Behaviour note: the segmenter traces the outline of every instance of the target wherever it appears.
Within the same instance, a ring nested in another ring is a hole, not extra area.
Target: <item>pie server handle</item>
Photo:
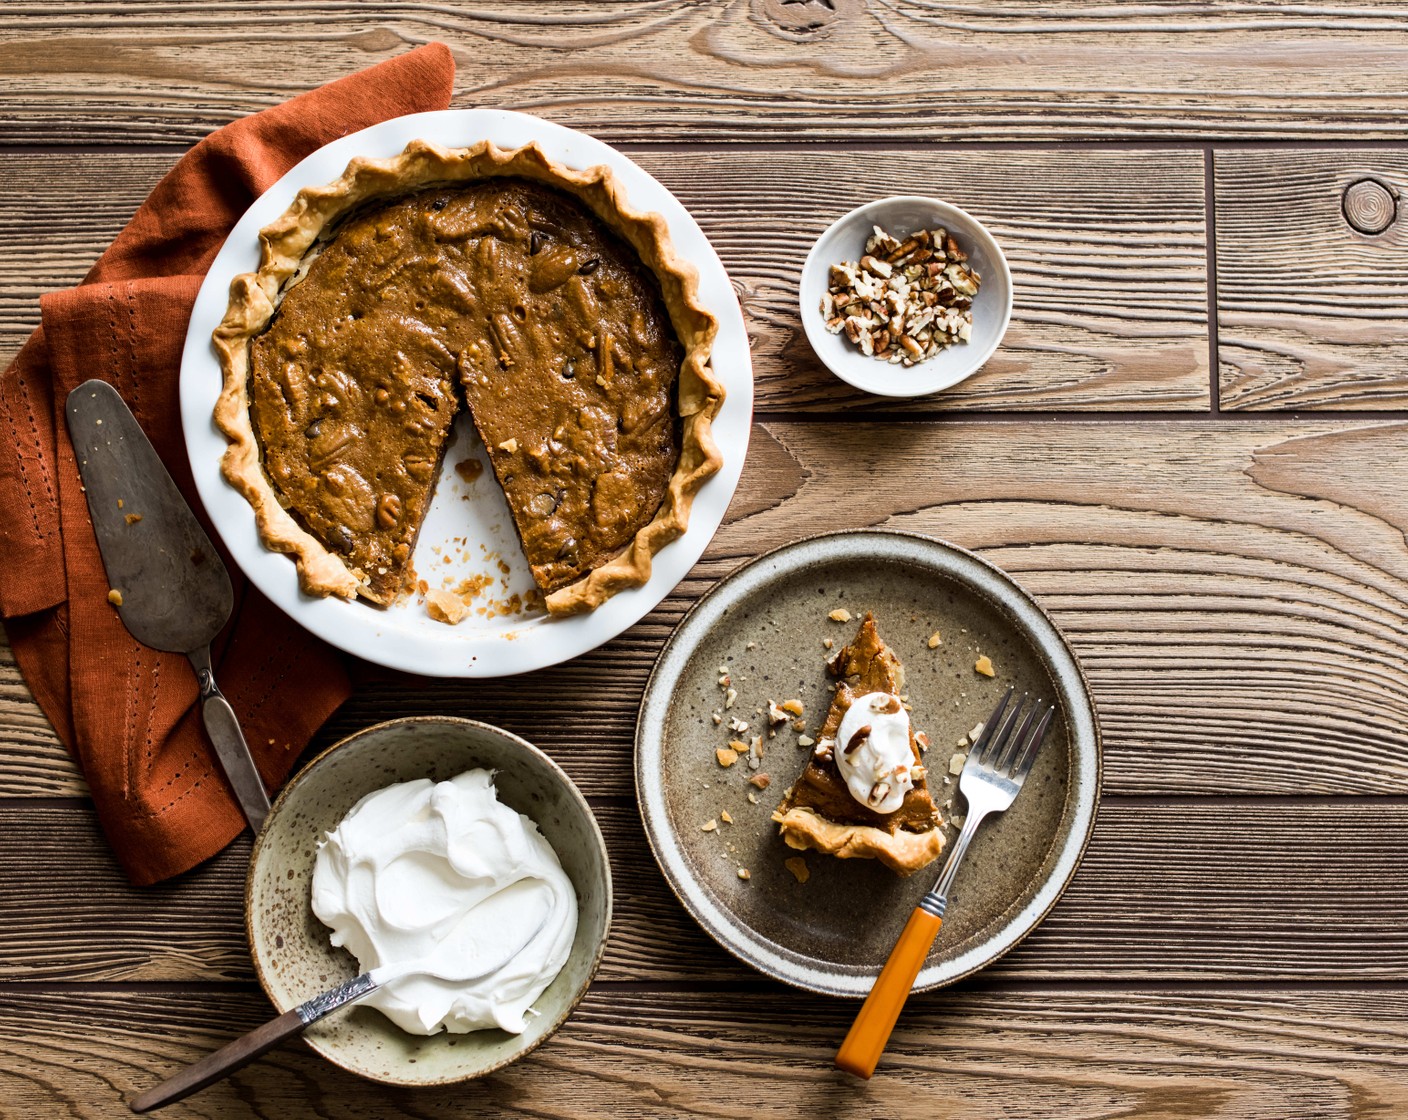
[[[233,708],[218,688],[210,664],[209,648],[205,647],[187,655],[197,675],[204,724],[220,764],[253,833],[257,836],[270,809],[270,800]]]
[[[864,1079],[871,1077],[919,972],[927,957],[942,923],[942,918],[921,906],[915,908],[880,974],[835,1057],[835,1066]]]

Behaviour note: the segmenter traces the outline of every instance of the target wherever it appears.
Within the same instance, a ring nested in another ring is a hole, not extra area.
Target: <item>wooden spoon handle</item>
[[[220,1080],[254,1060],[287,1039],[302,1032],[306,1024],[296,1008],[238,1038],[211,1054],[189,1066],[159,1085],[142,1093],[131,1101],[130,1108],[135,1113],[144,1113],[180,1100]]]
[[[942,918],[917,907],[911,915],[901,935],[835,1057],[835,1066],[867,1080],[873,1073],[901,1011],[942,923]]]

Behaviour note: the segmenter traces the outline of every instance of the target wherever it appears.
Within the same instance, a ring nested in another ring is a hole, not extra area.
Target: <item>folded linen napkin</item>
[[[303,157],[337,137],[399,115],[448,107],[455,68],[448,48],[434,42],[224,127],[197,144],[158,185],[79,286],[41,299],[41,325],[0,378],[0,613],[19,667],[40,706],[84,772],[103,830],[132,881],[143,885],[177,874],[212,856],[240,833],[245,823],[204,736],[194,675],[184,657],[155,652],[131,638],[106,598],[108,589],[61,411],[68,391],[91,376],[111,382],[128,402],[191,506],[200,512],[185,451],[178,411],[178,373],[187,322],[203,275],[229,231],[251,202]],[[217,679],[238,714],[263,776],[272,790],[283,781],[309,738],[350,692],[348,671],[336,653],[281,614],[230,566],[236,592],[233,619],[213,649]]]

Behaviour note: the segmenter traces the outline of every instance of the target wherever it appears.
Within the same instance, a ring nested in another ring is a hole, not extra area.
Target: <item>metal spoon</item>
[[[362,999],[386,984],[409,975],[427,975],[455,983],[468,982],[492,974],[505,966],[537,938],[552,913],[550,909],[526,940],[507,955],[486,967],[464,959],[460,942],[452,937],[441,942],[429,956],[408,962],[395,962],[374,968],[334,988],[313,997],[191,1065],[155,1087],[140,1094],[129,1103],[133,1113],[145,1113],[180,1100],[228,1076],[337,1009]]]

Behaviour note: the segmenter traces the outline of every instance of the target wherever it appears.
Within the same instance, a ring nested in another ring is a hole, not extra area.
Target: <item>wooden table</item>
[[[1408,220],[1395,219],[1408,185],[1408,14],[1392,2],[968,5],[937,0],[589,4],[85,3],[42,0],[0,11],[0,358],[7,360],[38,320],[37,295],[75,282],[179,153],[218,125],[431,38],[451,44],[460,64],[455,105],[522,108],[618,144],[683,198],[723,255],[749,318],[759,395],[753,446],[730,517],[690,579],[641,624],[587,657],[513,682],[439,683],[406,698],[372,690],[348,704],[317,742],[392,715],[428,711],[475,715],[528,735],[551,750],[590,797],[614,851],[618,917],[601,977],[565,1030],[528,1060],[479,1084],[443,1092],[396,1093],[350,1078],[295,1044],[169,1114],[220,1117],[487,1116],[1385,1118],[1408,1115],[1408,663],[1408,494],[1403,473],[1408,396]],[[832,1071],[829,1058],[855,1008],[763,981],[701,934],[670,895],[647,850],[632,793],[630,740],[645,673],[683,610],[710,583],[756,552],[807,533],[860,524],[914,528],[975,549],[1019,577],[1055,615],[1079,650],[1098,699],[1106,740],[1106,792],[1095,840],[1072,888],[1036,935],[977,979],[911,1002],[880,1076],[865,1085]],[[83,785],[4,651],[0,674],[0,1116],[118,1116],[123,1099],[267,1016],[242,937],[240,891],[247,841],[178,881],[141,891],[127,887],[96,830]],[[901,406],[851,395],[819,366],[801,335],[794,295],[804,251],[833,217],[861,201],[896,192],[933,193],[972,209],[1008,248],[1017,304],[1005,346],[959,391]]]

